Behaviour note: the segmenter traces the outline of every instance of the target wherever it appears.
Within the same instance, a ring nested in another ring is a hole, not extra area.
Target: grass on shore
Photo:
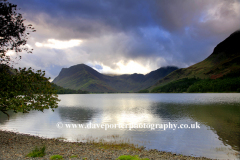
[[[150,160],[147,158],[142,158],[144,159],[138,157],[140,156],[137,155],[133,156],[129,155],[123,155],[121,156],[120,156],[116,159],[119,160]]]
[[[54,155],[49,158],[52,160],[59,160],[64,158],[60,155]]]
[[[90,137],[91,138],[86,139],[86,142],[95,145],[97,147],[104,149],[114,149],[118,150],[122,149],[139,150],[137,151],[144,149],[145,147],[130,143],[130,140],[128,139],[123,140],[119,135],[112,135],[110,136],[105,137],[107,138],[94,139]]]
[[[96,147],[104,149],[112,149],[117,150],[126,149],[130,150],[139,151],[143,150],[145,148],[143,146],[139,146],[135,144],[130,143],[130,140],[128,139],[123,140],[119,135],[112,135],[104,138],[95,138],[89,137],[83,140],[90,144],[94,145]],[[45,151],[46,147],[45,146],[38,148],[36,145],[35,149],[30,152],[26,157],[41,157],[45,156]],[[133,156],[127,155],[123,155],[119,157],[118,160],[149,160],[147,159],[139,159],[139,157],[137,155]],[[49,158],[53,160],[58,159],[62,159],[64,158],[60,155],[54,155]],[[65,141],[66,139],[67,138],[59,137],[55,140]],[[77,156],[75,155],[73,155],[68,158],[77,158]]]
[[[46,147],[44,146],[41,148],[36,147],[33,151],[32,149],[32,152],[31,152],[25,156],[28,157],[41,157],[45,156],[45,151]]]

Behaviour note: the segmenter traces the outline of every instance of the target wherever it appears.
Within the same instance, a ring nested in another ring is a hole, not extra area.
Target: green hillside
[[[120,92],[136,92],[140,90],[145,89],[151,86],[157,82],[159,80],[173,71],[179,68],[175,67],[163,67],[151,72],[150,73],[145,75],[141,74],[121,75],[110,75],[112,76],[102,74],[98,72],[90,67],[84,64],[77,64],[79,65],[72,66],[68,68],[63,68],[59,74],[53,81],[56,85],[66,88],[77,90],[84,90],[90,92],[96,92],[100,93],[105,92],[111,93]]]
[[[65,88],[55,85],[57,84],[52,83],[52,87],[56,88],[54,89],[57,90],[57,94],[89,94],[87,93],[89,92],[80,90],[66,89]]]
[[[233,89],[227,88],[229,89],[224,88],[220,89],[219,87],[225,83],[231,85],[234,89],[234,85],[235,87],[234,91],[237,91],[238,85],[234,83],[238,80],[240,67],[240,31],[237,31],[232,34],[226,39],[220,43],[215,47],[213,53],[209,57],[202,61],[189,67],[176,70],[157,82],[157,83],[148,89],[152,92],[164,92],[168,90],[167,92],[197,92],[197,87],[199,92],[233,92]],[[211,86],[218,86],[218,90],[211,88]],[[209,89],[205,88],[199,86],[205,86],[209,86]],[[195,85],[188,90],[187,90],[191,85]],[[185,84],[185,87],[180,86]]]

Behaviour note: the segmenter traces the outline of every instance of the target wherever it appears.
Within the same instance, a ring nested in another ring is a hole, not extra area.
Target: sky
[[[16,67],[29,67],[46,71],[46,76],[53,79],[58,75],[62,68],[67,68],[71,66],[83,63],[104,74],[124,74],[139,73],[146,74],[161,67],[170,66],[176,66],[180,68],[185,68],[203,60],[212,53],[215,46],[226,38],[232,33],[240,28],[240,0],[8,0],[9,3],[17,4],[19,11],[25,20],[24,25],[32,24],[37,31],[30,34],[27,45],[30,48],[34,49],[32,54],[25,53],[21,53],[22,59],[17,62]],[[9,55],[14,56],[15,53],[9,51]]]

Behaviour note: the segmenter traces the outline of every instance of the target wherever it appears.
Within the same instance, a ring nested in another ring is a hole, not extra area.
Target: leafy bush
[[[51,160],[55,160],[62,159],[64,158],[60,155],[54,155],[50,157]]]
[[[41,157],[45,156],[45,148],[46,150],[45,146],[41,148],[41,149],[36,147],[33,151],[32,149],[32,152],[27,155],[27,157]]]
[[[149,160],[148,158],[144,158],[142,159],[138,157],[140,156],[137,155],[133,156],[129,155],[121,155],[123,156],[119,156],[117,160]]]

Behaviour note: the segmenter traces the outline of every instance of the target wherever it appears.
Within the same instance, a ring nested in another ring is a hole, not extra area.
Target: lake
[[[183,93],[176,94],[171,93],[167,94],[79,94],[59,95],[59,107],[53,112],[50,110],[44,110],[44,113],[37,111],[32,111],[26,114],[20,113],[10,113],[10,121],[5,114],[0,113],[0,129],[35,135],[50,138],[62,137],[69,141],[86,141],[103,139],[107,141],[113,140],[126,141],[144,146],[148,149],[155,149],[179,154],[212,158],[235,159],[240,158],[240,94],[236,93],[199,93],[195,94]]]

